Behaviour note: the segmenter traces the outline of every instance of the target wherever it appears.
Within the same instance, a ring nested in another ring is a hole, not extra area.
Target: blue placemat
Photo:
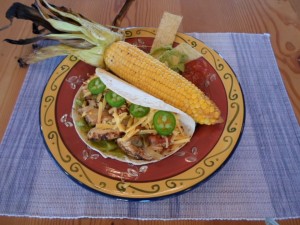
[[[153,202],[130,202],[120,201],[91,192],[80,186],[67,177],[59,168],[49,154],[45,145],[40,131],[39,118],[39,110],[42,93],[49,77],[62,58],[55,58],[30,66],[16,105],[0,147],[0,215],[67,218],[91,217],[102,218],[169,219],[235,219],[300,218],[300,129],[294,114],[278,69],[268,34],[202,34],[191,34],[219,52],[233,68],[239,80],[244,93],[246,108],[246,118],[244,132],[236,151],[226,165],[208,181],[189,192],[182,195]]]

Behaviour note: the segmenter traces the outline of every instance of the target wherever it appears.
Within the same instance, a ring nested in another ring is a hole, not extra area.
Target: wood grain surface
[[[189,0],[135,0],[121,23],[121,27],[139,26],[157,27],[164,11],[166,11],[183,16],[183,21],[180,27],[180,32],[231,32],[254,33],[270,33],[272,44],[280,71],[296,116],[300,124],[300,0]],[[0,119],[0,141],[3,136],[23,82],[27,69],[18,67],[17,59],[31,51],[31,46],[14,46],[2,41],[6,38],[16,39],[31,37],[31,24],[26,21],[15,20],[12,27],[0,32]],[[3,216],[0,220],[0,224],[28,224],[32,225],[43,224],[70,224],[92,225],[96,224],[105,225],[116,225],[127,224],[131,225],[144,224],[152,225],[165,224],[175,225],[180,224],[231,224],[235,225],[242,224],[250,225],[265,224],[264,221],[170,221],[150,221],[103,219],[77,219],[67,220],[7,217]],[[102,24],[111,24],[126,0],[91,0],[87,1],[77,0],[48,0],[52,3],[65,6],[81,13],[89,18]],[[5,12],[14,0],[1,0],[0,15],[0,28],[10,22],[5,18]],[[300,219],[278,221],[283,225],[293,225],[300,224]],[[19,0],[26,4],[32,4],[34,0]]]

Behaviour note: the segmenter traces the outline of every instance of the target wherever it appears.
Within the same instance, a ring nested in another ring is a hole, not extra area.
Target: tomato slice
[[[149,107],[144,107],[139,105],[133,104],[131,104],[129,108],[129,111],[132,116],[138,118],[144,117],[145,116],[149,113],[150,109]]]
[[[170,112],[159,110],[161,111],[157,111],[154,115],[153,120],[154,127],[155,129],[158,133],[159,134],[163,136],[166,136],[171,135],[176,126],[176,120],[174,114]]]
[[[122,97],[114,92],[110,90],[106,93],[105,98],[106,102],[111,106],[113,107],[117,107],[117,108],[123,105],[123,103],[124,105],[126,100]]]
[[[101,93],[105,90],[106,86],[100,79],[99,77],[92,79],[88,84],[88,89],[92,94],[96,95]]]

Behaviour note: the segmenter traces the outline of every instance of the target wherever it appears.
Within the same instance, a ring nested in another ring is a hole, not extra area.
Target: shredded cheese
[[[172,144],[174,145],[187,143],[188,142],[190,141],[190,138],[185,138],[183,139],[174,141]]]
[[[140,129],[139,134],[157,134],[157,131],[152,129],[150,130],[141,130]]]
[[[106,100],[104,99],[103,98],[103,102],[99,102],[98,105],[98,110],[97,123],[101,123],[101,122],[103,111],[105,108],[106,104]]]
[[[99,101],[98,108],[97,123],[101,123],[101,119],[103,110],[103,104],[104,103],[100,102]]]
[[[114,129],[115,126],[111,124],[101,123],[97,123],[96,126],[96,128],[102,129],[106,130],[104,129]]]
[[[113,107],[111,108],[110,108],[108,112],[110,113],[108,114],[112,114],[117,110],[115,109],[117,108]]]
[[[168,148],[169,146],[169,142],[168,137],[164,137],[165,141],[165,148]]]
[[[117,110],[114,106],[114,108],[112,116],[114,117],[116,124],[116,125],[119,130],[120,131],[124,132],[125,131],[125,127],[122,123],[122,121],[127,115],[127,113],[123,113],[119,115],[118,116]]]
[[[127,128],[126,126],[127,129],[132,126],[133,122],[133,118],[131,117],[130,117],[127,124]]]
[[[83,97],[86,97],[91,95],[91,92],[87,90],[83,91],[84,93]]]
[[[132,130],[129,132],[127,134],[127,131],[125,135],[122,139],[122,141],[126,141],[130,138],[136,134],[141,130],[137,129],[136,130]]]
[[[157,110],[151,109],[150,110],[150,111],[146,117],[146,119],[142,124],[143,127],[147,127],[148,129],[152,129],[153,127],[153,117],[155,113]]]
[[[148,117],[142,117],[144,118],[137,119],[135,123],[129,128],[126,130],[126,133],[128,133],[132,130],[133,130],[138,126],[142,124],[146,119]]]
[[[176,127],[178,128],[180,133],[184,133],[183,128],[182,130],[181,124],[179,120],[178,115],[175,115],[176,121]]]
[[[96,102],[99,103],[101,101],[102,95],[103,94],[98,94],[96,98]],[[103,103],[106,102],[105,98],[103,98]]]

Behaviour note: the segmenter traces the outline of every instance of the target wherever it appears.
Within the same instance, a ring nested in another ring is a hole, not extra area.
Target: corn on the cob
[[[128,82],[150,94],[185,112],[193,118],[197,122],[201,124],[211,125],[220,122],[221,118],[220,111],[213,101],[212,101],[199,89],[193,84],[177,73],[170,69],[164,64],[155,59],[135,46],[122,41],[118,41],[110,45],[106,50],[104,54],[104,60],[107,67],[117,75]]]
[[[201,124],[214,124],[221,121],[220,111],[214,103],[202,92],[194,85],[162,63],[132,45],[119,40],[123,40],[123,35],[117,32],[113,32],[99,24],[93,22],[84,18],[79,14],[60,8],[50,4],[45,0],[37,0],[32,8],[19,3],[12,5],[7,14],[7,18],[11,20],[14,17],[18,18],[19,13],[23,12],[22,6],[28,14],[25,13],[22,18],[32,20],[36,26],[42,26],[46,32],[47,29],[51,33],[37,37],[23,40],[14,40],[6,39],[9,43],[22,44],[27,44],[42,39],[49,39],[60,40],[63,44],[55,46],[47,47],[36,50],[34,54],[28,56],[24,61],[26,63],[34,63],[58,55],[73,54],[82,60],[97,67],[103,65],[103,59],[110,69],[123,79],[158,98],[189,114],[197,122]],[[47,14],[43,7],[50,11],[52,14]],[[103,58],[102,56],[103,50],[105,53]]]

